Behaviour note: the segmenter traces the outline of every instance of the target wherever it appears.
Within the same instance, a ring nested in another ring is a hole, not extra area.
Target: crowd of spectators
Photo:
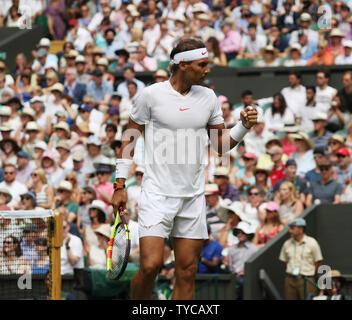
[[[11,70],[0,60],[0,210],[30,210],[57,209],[64,217],[64,243],[61,253],[63,275],[81,267],[105,268],[107,241],[114,218],[111,207],[115,160],[134,100],[147,84],[137,78],[140,71],[152,71],[155,82],[166,81],[169,76],[167,67],[171,50],[178,40],[191,37],[201,38],[207,46],[211,65],[227,66],[237,60],[250,60],[256,67],[321,65],[322,69],[316,73],[316,86],[304,86],[301,75],[293,70],[288,77],[288,85],[272,96],[255,99],[250,87],[242,93],[241,105],[233,110],[234,103],[217,91],[210,79],[204,84],[216,90],[227,128],[231,128],[239,119],[239,112],[247,105],[256,104],[260,113],[258,123],[237,147],[221,159],[211,149],[206,170],[205,190],[209,239],[205,242],[199,266],[199,273],[231,272],[237,275],[240,286],[244,275],[244,260],[263,246],[312,204],[352,202],[351,158],[352,146],[352,72],[348,71],[343,75],[341,90],[329,86],[330,74],[323,66],[334,64],[350,64],[352,60],[352,4],[342,1],[258,1],[252,0],[232,1],[166,0],[156,1],[134,0],[25,0],[33,11],[33,23],[41,25],[46,36],[36,43],[30,60],[20,51],[15,58],[16,69]],[[1,219],[1,259],[10,259],[2,273],[11,273],[10,261],[21,272],[20,264],[45,274],[48,262],[43,250],[46,244],[38,223],[33,225]],[[137,142],[130,177],[127,181],[128,207],[126,214],[132,231],[131,262],[138,262],[138,202],[144,171],[144,140],[141,136]],[[0,26],[15,27],[19,25],[21,0],[3,0],[0,9]],[[165,273],[171,274],[173,255],[171,242],[165,244]],[[330,25],[321,26],[322,13],[318,5],[324,5],[332,11]],[[34,233],[31,249],[27,248],[25,233]],[[117,83],[113,72],[123,72],[123,81]],[[56,53],[52,51],[53,42],[63,45]],[[26,258],[26,252],[34,255]]]

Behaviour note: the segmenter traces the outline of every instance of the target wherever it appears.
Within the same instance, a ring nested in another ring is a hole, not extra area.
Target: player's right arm
[[[121,206],[124,210],[126,205],[127,199],[127,194],[124,186],[127,176],[129,170],[125,170],[127,173],[118,173],[119,169],[123,171],[124,161],[127,165],[132,162],[134,154],[134,150],[136,142],[139,136],[144,132],[145,126],[135,122],[130,118],[126,129],[123,136],[122,143],[120,151],[117,156],[117,164],[116,183],[114,192],[112,198],[112,205],[114,209],[115,214]],[[121,169],[117,167],[121,165],[118,161],[122,161],[122,165]]]

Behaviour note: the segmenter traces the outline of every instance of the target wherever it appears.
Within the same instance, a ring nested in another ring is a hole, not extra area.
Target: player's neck
[[[182,95],[187,95],[191,89],[192,85],[185,79],[183,78],[181,74],[177,73],[170,78],[170,83],[174,90],[178,92]]]

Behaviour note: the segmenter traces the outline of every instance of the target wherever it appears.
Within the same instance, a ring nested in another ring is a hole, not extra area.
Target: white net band
[[[15,210],[13,211],[0,211],[0,218],[11,219],[11,218],[15,219],[22,218],[44,218],[53,217],[54,215],[53,210]]]

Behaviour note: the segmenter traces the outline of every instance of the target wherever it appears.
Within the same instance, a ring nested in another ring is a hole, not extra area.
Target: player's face
[[[186,74],[192,85],[201,85],[205,79],[205,78],[210,71],[209,66],[209,62],[208,58],[204,58],[199,60],[193,61],[186,67]]]

